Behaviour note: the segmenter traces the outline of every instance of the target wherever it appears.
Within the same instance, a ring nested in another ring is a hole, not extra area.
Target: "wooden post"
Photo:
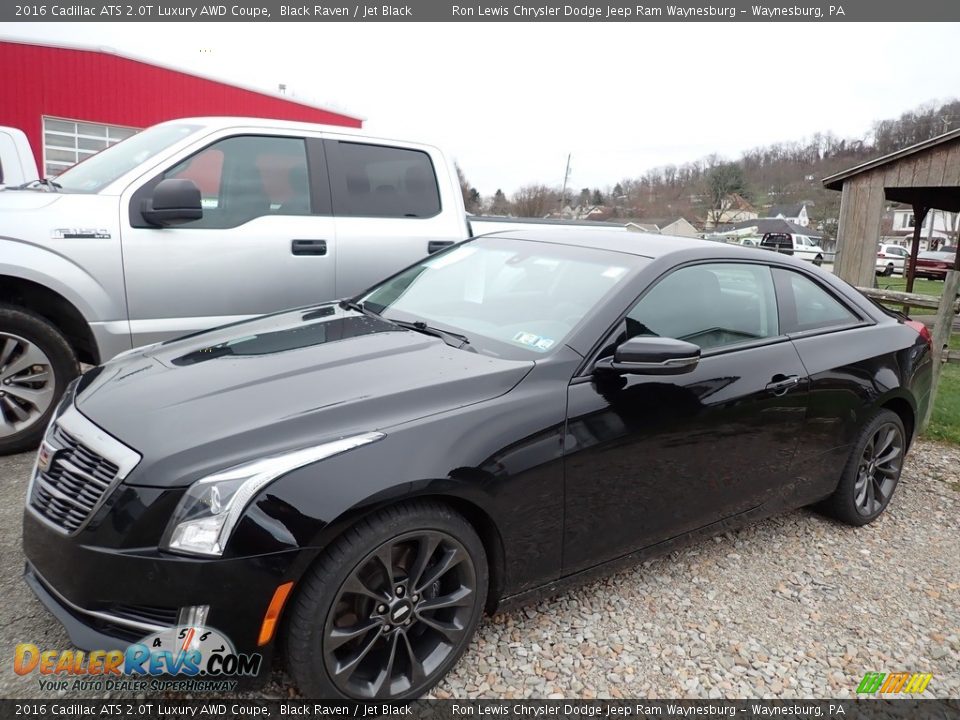
[[[910,256],[909,267],[907,271],[905,292],[912,292],[914,283],[916,262],[919,251],[920,238],[923,222],[930,208],[914,204],[913,206],[914,216],[914,229]],[[909,308],[905,306],[904,311],[908,315]]]
[[[922,421],[920,431],[925,430],[930,420],[936,400],[939,377],[945,357],[954,319],[956,315],[956,300],[958,289],[960,285],[960,270],[955,268],[947,272],[944,282],[944,290],[940,300],[932,333],[933,370],[930,399],[926,414]],[[958,264],[960,264],[960,254],[958,254]]]

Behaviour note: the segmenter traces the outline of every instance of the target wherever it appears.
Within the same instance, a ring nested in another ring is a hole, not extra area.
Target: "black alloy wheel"
[[[858,526],[867,524],[879,517],[888,506],[899,482],[907,446],[907,437],[902,419],[894,412],[884,409],[875,414],[864,427],[853,445],[836,490],[832,495],[820,504],[820,508],[828,514],[848,524]]]
[[[857,473],[857,477],[854,487],[854,500],[858,511],[865,517],[876,515],[887,505],[900,476],[904,455],[904,439],[901,427],[892,422],[885,422],[875,430],[864,447]]]
[[[429,504],[388,509],[341,537],[311,574],[294,608],[288,638],[290,666],[303,692],[315,697],[337,696],[356,699],[402,699],[420,696],[442,678],[465,650],[478,623],[486,599],[487,567],[482,545],[472,528],[462,517],[442,506]],[[346,557],[360,555],[358,562],[345,563]],[[398,533],[394,528],[412,528]]]

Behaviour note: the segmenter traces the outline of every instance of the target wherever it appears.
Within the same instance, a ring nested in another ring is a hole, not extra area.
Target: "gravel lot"
[[[551,697],[578,698],[659,697],[850,697],[866,671],[910,671],[934,673],[926,696],[960,697],[960,449],[920,442],[912,452],[892,507],[874,525],[856,530],[830,522],[809,511],[799,511],[706,541],[519,611],[485,620],[468,654],[435,692],[434,697]],[[0,459],[0,531],[5,552],[0,560],[1,652],[5,654],[0,673],[0,697],[41,697],[35,677],[18,678],[11,669],[14,644],[27,641],[49,648],[68,647],[66,635],[21,582],[20,515],[31,454]],[[262,692],[267,697],[292,697],[295,691],[280,674]]]

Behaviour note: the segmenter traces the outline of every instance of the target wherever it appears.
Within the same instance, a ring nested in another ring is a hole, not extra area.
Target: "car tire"
[[[903,422],[897,414],[888,410],[881,410],[873,416],[864,427],[854,443],[835,492],[819,506],[822,511],[840,521],[855,526],[862,526],[873,522],[887,507],[898,485],[907,444],[907,440]]]
[[[446,505],[433,502],[417,502],[385,509],[359,522],[331,544],[300,581],[285,635],[287,665],[302,693],[310,698],[407,699],[421,696],[443,678],[467,648],[485,607],[488,582],[488,567],[483,544],[468,521]]]
[[[62,333],[42,317],[17,306],[0,304],[0,456],[32,449],[38,445],[62,395],[69,382],[79,373],[78,359]]]

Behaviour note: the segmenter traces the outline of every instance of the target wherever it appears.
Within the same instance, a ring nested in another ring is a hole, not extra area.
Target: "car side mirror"
[[[639,336],[629,339],[617,347],[613,357],[599,360],[595,365],[595,371],[626,374],[675,375],[692,371],[699,362],[701,350],[698,346],[684,341],[668,338]]]
[[[165,179],[158,183],[149,197],[143,200],[141,213],[145,221],[155,226],[162,227],[175,225],[202,218],[203,214],[200,189],[194,182],[188,179]]]

